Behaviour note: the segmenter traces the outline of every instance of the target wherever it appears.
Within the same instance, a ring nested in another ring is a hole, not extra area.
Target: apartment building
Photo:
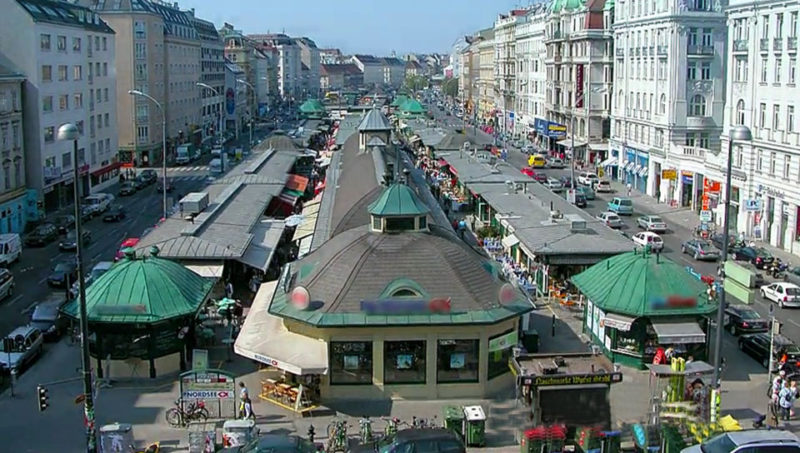
[[[307,75],[305,78],[303,87],[311,98],[321,98],[320,87],[320,51],[313,40],[306,37],[294,39],[300,50],[301,62],[307,68]]]
[[[0,54],[0,156],[2,156],[2,173],[0,173],[0,233],[23,233],[28,220],[36,220],[38,215],[36,191],[27,190],[25,176],[25,159],[26,155],[23,128],[23,119],[22,88],[25,78],[23,74],[5,65],[6,59]]]
[[[340,64],[345,63],[346,59],[340,50],[335,48],[328,48],[326,49],[320,49],[320,63],[328,65]]]
[[[546,55],[546,119],[560,129],[567,128],[567,136],[556,139],[552,136],[550,142],[557,142],[555,149],[573,155],[576,160],[594,163],[604,160],[608,151],[608,140],[610,136],[610,118],[612,87],[614,2],[610,0],[596,0],[585,2],[578,0],[556,0],[552,5],[545,33]]]
[[[496,126],[495,96],[495,85],[494,81],[495,75],[495,60],[494,27],[478,31],[479,72],[477,84],[478,104],[478,119],[481,124]]]
[[[225,77],[224,54],[224,43],[212,22],[196,17],[194,9],[190,9],[186,12],[200,40],[200,77],[199,82],[211,87],[211,89],[198,86],[198,91],[201,101],[200,123],[203,141],[211,141],[215,135],[224,133],[223,109]]]
[[[225,109],[225,128],[238,138],[240,133],[244,130],[247,124],[250,110],[250,100],[251,96],[248,92],[248,87],[238,81],[243,79],[246,75],[245,71],[237,64],[226,58],[225,63],[225,96],[226,100]]]
[[[285,34],[280,33],[278,34],[259,34],[247,35],[247,38],[253,41],[259,49],[274,49],[277,57],[275,63],[277,71],[277,92],[284,101],[295,100],[299,100],[303,93],[301,61],[301,53],[300,48],[293,39]]]
[[[405,78],[405,63],[397,57],[387,57],[381,58],[382,62],[383,80],[383,85],[391,86],[395,88],[399,88],[403,85]]]
[[[80,166],[79,186],[83,194],[100,189],[113,178],[117,169],[117,120],[115,110],[115,33],[97,14],[84,7],[68,3],[56,3],[40,0],[13,0],[4,11],[4,33],[15,38],[0,40],[0,53],[4,54],[15,71],[22,73],[27,79],[23,95],[23,141],[27,152],[24,158],[10,160],[7,165],[13,178],[12,187],[27,184],[47,211],[70,205],[73,200],[73,185],[74,165]],[[73,144],[56,140],[58,127],[66,123],[74,123],[81,133],[78,143],[78,162],[73,162]]]
[[[384,82],[384,76],[383,63],[382,59],[369,55],[357,54],[351,57],[352,63],[356,65],[363,74],[364,85],[367,87],[381,86]]]
[[[545,87],[546,77],[545,64],[546,48],[544,42],[544,34],[547,21],[548,8],[546,4],[537,4],[530,8],[515,27],[516,55],[517,72],[516,73],[517,92],[515,110],[517,115],[515,132],[518,136],[533,138],[536,119],[542,120],[545,116]]]
[[[355,64],[350,63],[346,64],[325,64],[321,65],[321,89],[326,90],[355,89],[363,85],[363,75],[359,69]]]
[[[475,119],[477,112],[477,105],[478,91],[477,86],[479,74],[480,58],[478,47],[480,40],[479,35],[464,37],[465,46],[461,47],[461,52],[457,55],[459,71],[458,79],[460,100],[465,109],[465,114],[468,118]]]
[[[725,96],[725,56],[727,27],[724,13],[709,0],[691,0],[684,3],[639,3],[626,1],[616,4],[614,30],[615,64],[613,73],[615,94],[612,112],[612,133],[609,158],[604,164],[612,175],[636,190],[658,198],[662,202],[700,209],[704,184],[708,177],[705,173],[705,155],[719,152],[719,137],[722,131]]]
[[[517,65],[516,54],[516,28],[519,23],[524,20],[525,10],[513,10],[508,14],[500,14],[494,24],[494,36],[495,54],[494,67],[495,71],[494,78],[494,101],[497,108],[497,124],[500,132],[507,134],[513,134],[515,130],[515,110],[517,85],[516,80]]]
[[[800,224],[800,127],[797,106],[798,42],[800,5],[795,2],[791,3],[769,0],[756,3],[732,0],[726,12],[728,21],[726,103],[721,142],[722,153],[718,155],[706,155],[706,172],[709,178],[719,182],[724,195],[723,169],[727,163],[728,131],[736,125],[746,125],[752,132],[752,142],[735,142],[733,148],[731,202],[732,207],[730,219],[732,228],[746,236],[800,255]],[[722,217],[722,202],[714,209],[718,222]]]
[[[463,53],[468,46],[471,45],[472,40],[472,36],[461,36],[451,46],[450,53],[450,57],[452,72],[451,77],[460,79],[463,71],[464,71],[464,62],[462,58]]]

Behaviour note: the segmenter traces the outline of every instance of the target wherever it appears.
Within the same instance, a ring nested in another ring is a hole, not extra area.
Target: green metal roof
[[[396,183],[384,189],[382,193],[374,202],[369,205],[368,209],[370,213],[375,216],[419,216],[427,214],[429,210],[425,204],[421,201],[410,187],[404,184]]]
[[[584,0],[555,0],[552,5],[551,10],[553,12],[560,12],[562,9],[566,11],[571,11],[579,9],[584,6]]]
[[[202,277],[178,263],[168,260],[151,256],[143,259],[126,259],[116,264],[86,289],[86,299],[89,322],[104,323],[152,323],[196,313],[206,299],[216,280]],[[78,300],[71,300],[62,309],[63,313],[72,318],[78,318]]]
[[[396,108],[402,106],[409,99],[407,95],[403,94],[399,94],[390,105],[392,107]]]
[[[401,105],[399,109],[402,113],[409,114],[424,114],[426,111],[418,101],[414,99],[409,99]]]
[[[302,104],[299,108],[300,111],[304,113],[321,113],[326,112],[325,106],[317,99],[309,99]]]
[[[642,316],[655,317],[662,316],[707,314],[716,310],[716,304],[709,304],[706,293],[708,286],[693,276],[682,266],[664,257],[638,251],[621,254],[607,259],[572,277],[571,281],[588,299],[605,311],[638,317]],[[694,298],[697,302],[696,307],[680,308],[667,308],[663,305],[669,302],[671,298],[689,299]]]

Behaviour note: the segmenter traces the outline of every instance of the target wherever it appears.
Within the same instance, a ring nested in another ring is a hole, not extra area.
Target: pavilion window
[[[426,380],[426,341],[386,341],[384,344],[384,384],[424,384]]]
[[[343,384],[372,384],[373,370],[373,349],[372,342],[359,341],[353,342],[340,342],[332,341],[330,344],[330,358],[331,374],[330,379],[332,385]]]

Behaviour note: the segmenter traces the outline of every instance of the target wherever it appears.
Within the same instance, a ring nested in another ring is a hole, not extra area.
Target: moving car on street
[[[75,231],[70,231],[59,243],[59,251],[73,251],[77,250],[77,235]],[[90,242],[91,242],[92,236],[90,231],[83,229],[81,234],[84,246]]]
[[[138,189],[137,185],[132,181],[126,181],[120,185],[119,194],[121,196],[129,196],[135,194]]]
[[[595,173],[591,172],[581,172],[578,177],[578,182],[583,185],[592,187],[591,186],[599,181],[599,177]]]
[[[800,439],[794,434],[788,431],[768,430],[747,430],[723,433],[706,440],[701,444],[697,444],[683,449],[679,453],[756,453],[764,452],[797,453],[800,449]]]
[[[663,249],[664,243],[662,239],[658,234],[651,232],[640,232],[635,234],[632,238],[633,242],[639,246],[643,247],[650,246],[651,250],[655,251],[659,251]]]
[[[538,168],[545,168],[547,165],[547,161],[544,156],[538,155],[531,155],[528,160],[528,165],[529,167]]]
[[[545,184],[548,188],[554,192],[559,192],[563,191],[564,187],[561,181],[558,180],[554,178],[548,178],[547,182]]]
[[[29,234],[25,238],[25,245],[30,246],[44,246],[53,241],[58,237],[58,231],[56,226],[51,223],[46,223],[39,225]]]
[[[738,261],[745,261],[755,265],[756,268],[762,270],[768,268],[774,260],[774,257],[765,249],[761,247],[743,247],[733,251],[733,258]]]
[[[13,294],[15,286],[14,276],[8,269],[0,268],[0,299],[11,297]]]
[[[553,169],[562,169],[566,166],[563,160],[559,158],[554,158],[549,161],[549,167]]]
[[[121,244],[117,253],[116,253],[114,261],[118,261],[125,257],[125,250],[128,248],[133,248],[137,245],[140,240],[139,238],[126,238]]]
[[[89,207],[93,211],[93,215],[98,215],[103,212],[105,212],[114,200],[115,199],[113,195],[105,193],[97,193],[88,196],[84,198],[83,204]]]
[[[574,201],[575,206],[583,208],[587,207],[587,203],[586,198],[583,194],[576,191],[575,196],[574,194],[575,199],[575,203]]]
[[[77,265],[74,259],[70,259],[59,262],[56,264],[48,277],[47,281],[50,286],[57,287],[64,287],[76,281],[78,272]]]
[[[70,229],[74,228],[75,222],[75,217],[72,215],[63,215],[55,218],[53,223],[57,228],[59,234],[66,234]]]
[[[103,216],[103,222],[114,222],[122,220],[126,217],[126,213],[124,208],[120,205],[113,205]]]
[[[704,260],[715,261],[720,259],[720,252],[712,244],[705,240],[701,239],[691,239],[681,244],[681,253],[692,255],[695,260]]]
[[[653,215],[647,215],[641,216],[637,219],[637,225],[641,228],[650,231],[658,233],[665,233],[667,230],[667,225],[660,216]]]
[[[725,326],[732,335],[737,336],[743,333],[752,333],[765,332],[769,330],[769,320],[763,317],[748,305],[739,304],[729,305],[725,310]]]
[[[156,171],[152,169],[145,169],[136,177],[146,185],[149,185],[154,183],[158,180],[158,176]]]
[[[764,368],[768,368],[770,361],[769,356],[771,337],[769,333],[755,333],[741,336],[738,341],[739,349],[751,356],[764,366]],[[786,354],[788,360],[787,363],[792,363],[796,364],[800,358],[800,348],[789,339],[781,334],[772,335],[773,345],[773,359],[774,368],[776,368],[782,354]]]
[[[617,229],[622,228],[624,224],[622,220],[616,213],[612,212],[603,212],[599,214],[598,213],[597,218],[601,220],[608,226],[611,228]]]
[[[590,186],[585,186],[581,187],[577,187],[575,192],[583,194],[586,199],[589,200],[594,200],[596,199],[596,195],[595,193]]]
[[[167,193],[171,193],[174,189],[174,185],[171,179],[167,177],[166,185],[166,189]],[[163,179],[159,179],[159,180],[156,186],[156,189],[158,193],[163,193],[164,188]]]
[[[614,212],[621,215],[633,215],[633,205],[632,201],[628,198],[622,197],[615,197],[607,203],[608,211]]]
[[[40,330],[43,334],[45,341],[57,341],[66,329],[68,323],[66,319],[60,315],[59,310],[67,301],[62,292],[52,294],[44,301],[36,304],[31,315],[30,325]]]
[[[598,193],[612,193],[613,189],[609,181],[601,180],[596,184],[595,191]]]
[[[8,343],[12,347],[6,351],[4,342],[0,342],[0,368],[5,374],[14,371],[18,376],[23,369],[31,364],[40,356],[43,351],[43,337],[40,330],[32,325],[18,327],[11,332],[5,337],[13,340]]]
[[[791,283],[783,282],[777,282],[760,287],[760,291],[761,296],[770,301],[777,303],[780,308],[791,307],[800,307],[800,286]]]

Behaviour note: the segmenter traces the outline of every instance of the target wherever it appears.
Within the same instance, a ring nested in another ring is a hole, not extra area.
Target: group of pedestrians
[[[800,392],[795,381],[788,381],[785,370],[780,370],[778,376],[773,380],[771,388],[771,397],[769,405],[770,409],[770,413],[776,426],[779,419],[786,421],[790,420],[794,415],[793,405],[795,400],[800,396]]]

